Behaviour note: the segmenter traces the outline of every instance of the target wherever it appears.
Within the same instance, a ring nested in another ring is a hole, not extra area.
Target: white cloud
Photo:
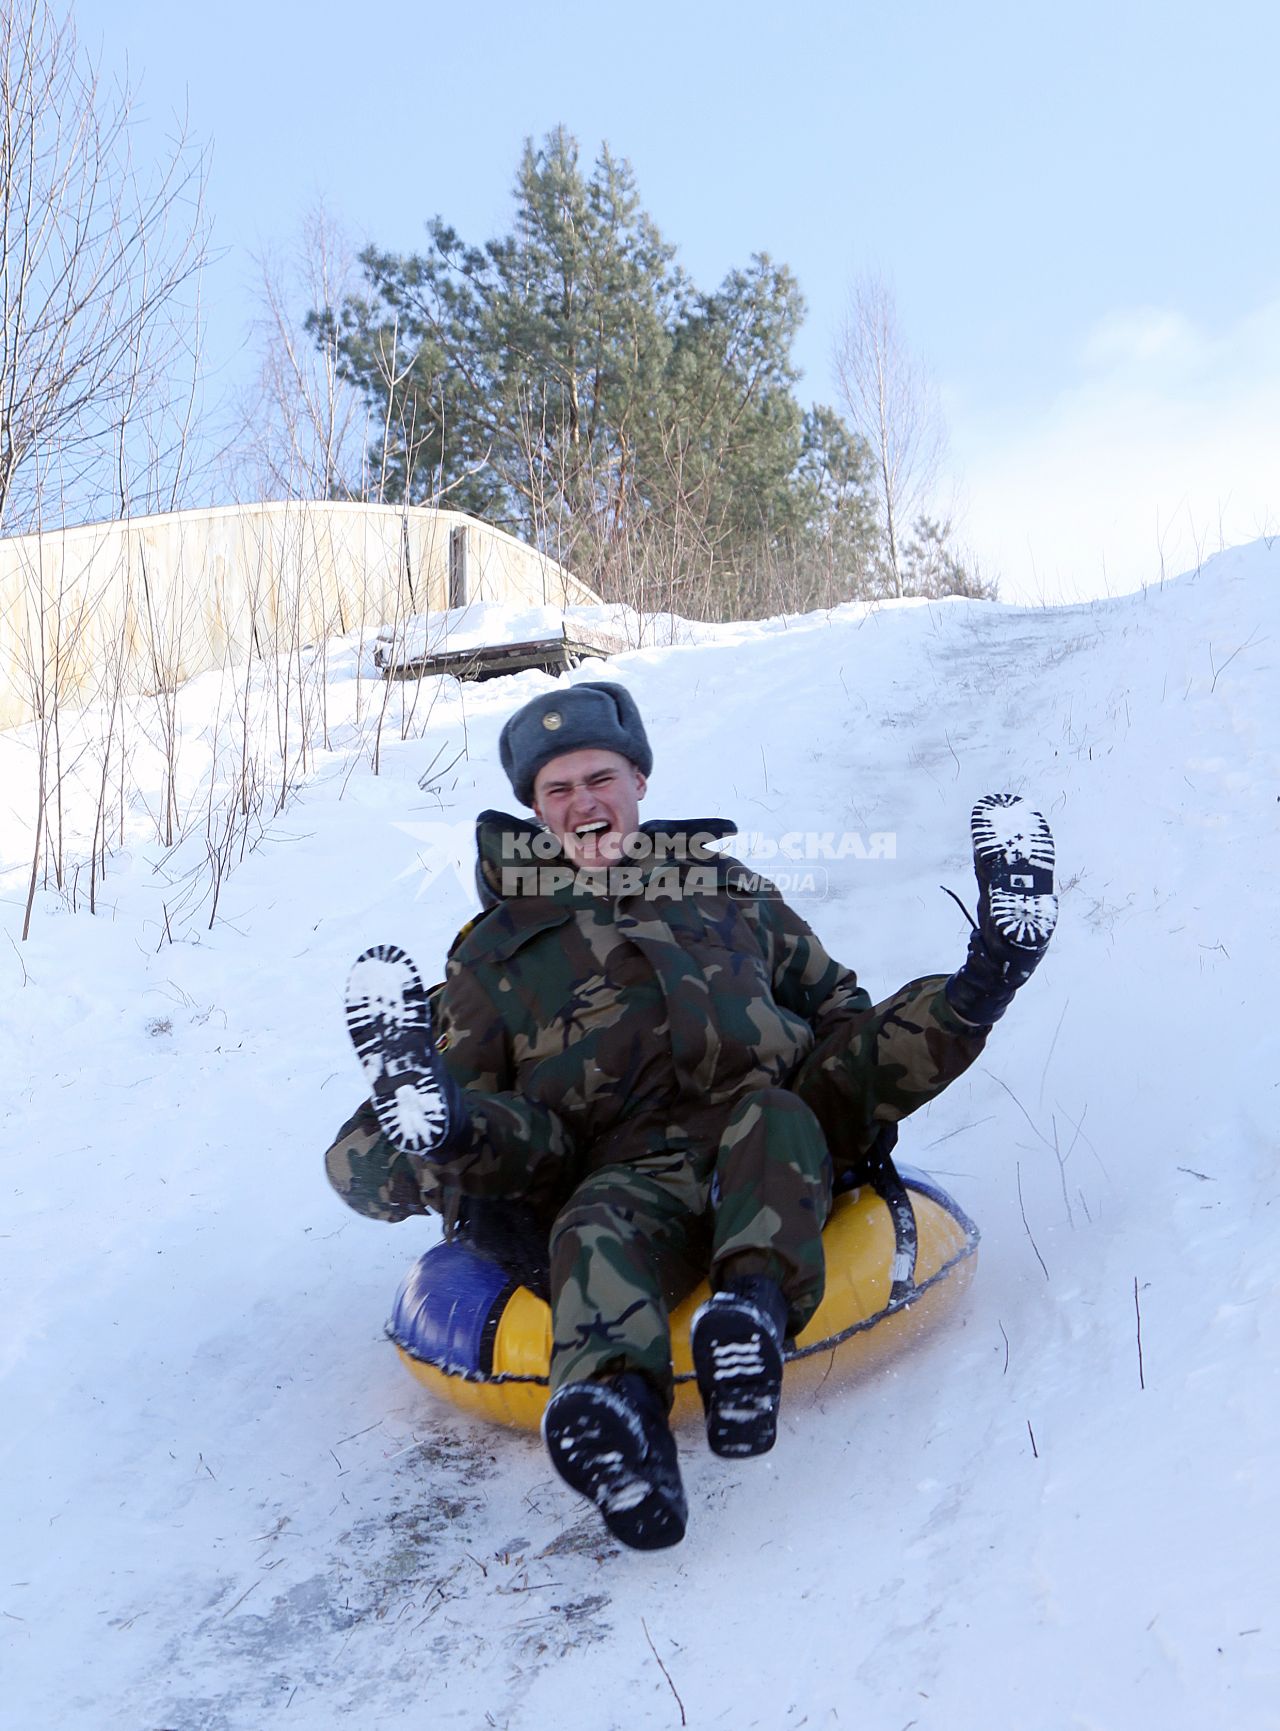
[[[952,454],[962,468],[967,501],[962,533],[987,568],[1000,573],[1002,598],[1016,601],[1068,600],[1131,590],[1161,575],[1175,575],[1212,553],[1280,528],[1280,300],[1258,309],[1224,332],[1206,332],[1172,308],[1119,309],[1093,327],[1075,358],[1068,385],[1019,424],[994,425],[952,410]]]
[[[1194,326],[1180,313],[1160,308],[1144,308],[1113,312],[1100,320],[1088,334],[1082,346],[1081,359],[1085,369],[1099,374],[1134,372],[1154,366],[1167,369],[1172,366],[1193,364],[1205,346]]]

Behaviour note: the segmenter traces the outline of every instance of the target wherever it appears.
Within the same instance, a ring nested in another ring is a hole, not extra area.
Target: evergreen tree
[[[871,455],[865,443],[854,435],[834,409],[819,404],[806,414],[802,435],[802,453],[797,473],[805,534],[812,552],[820,555],[838,581],[843,581],[851,592],[864,593],[876,558],[879,534],[874,501]]]
[[[439,496],[545,542],[562,541],[583,513],[619,511],[633,484],[634,450],[668,358],[684,284],[669,248],[639,204],[630,170],[604,150],[589,180],[580,173],[577,143],[561,128],[538,150],[526,143],[517,176],[515,223],[511,234],[471,248],[439,216],[428,223],[431,251],[403,257],[370,247],[360,256],[371,293],[312,315],[314,329],[336,326],[347,376],[362,388],[384,431],[371,469],[386,479],[385,496],[417,502]]]
[[[369,462],[370,490],[385,498],[440,502],[471,510],[537,543],[606,593],[620,591],[619,569],[633,570],[637,544],[656,549],[663,536],[729,606],[741,571],[800,548],[826,547],[835,531],[851,571],[868,563],[858,538],[874,535],[863,454],[833,410],[803,413],[794,393],[793,342],[805,311],[792,273],[761,254],[707,295],[696,290],[639,200],[630,166],[604,148],[589,174],[583,173],[577,142],[562,127],[522,152],[515,185],[515,219],[510,233],[473,248],[438,216],[429,223],[430,250],[405,257],[370,247],[360,256],[368,291],[310,315],[315,338],[336,343],[344,376],[362,391],[381,434]]]
[[[902,570],[904,592],[909,595],[936,598],[957,596],[983,600],[996,600],[997,584],[982,577],[976,565],[966,564],[952,545],[952,524],[922,514],[916,521],[904,551]]]

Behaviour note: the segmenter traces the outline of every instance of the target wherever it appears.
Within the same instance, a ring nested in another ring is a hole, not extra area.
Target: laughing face
[[[639,803],[646,791],[646,777],[622,755],[608,750],[589,748],[564,753],[543,766],[534,780],[533,807],[539,819],[560,841],[568,860],[579,866],[611,865],[621,860],[623,844],[639,827]]]

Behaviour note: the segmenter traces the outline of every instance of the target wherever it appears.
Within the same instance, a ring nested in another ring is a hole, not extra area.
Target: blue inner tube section
[[[480,1256],[463,1242],[438,1244],[421,1256],[408,1272],[397,1294],[387,1331],[394,1343],[413,1357],[468,1378],[487,1378],[492,1374],[494,1346],[499,1320],[516,1284],[498,1264]]]

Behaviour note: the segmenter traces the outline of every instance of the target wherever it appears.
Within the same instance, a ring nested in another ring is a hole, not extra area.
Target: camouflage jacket
[[[744,1092],[788,1081],[820,1037],[871,1007],[870,997],[774,890],[734,859],[708,850],[704,841],[733,831],[730,824],[645,826],[646,835],[661,837],[653,858],[577,875],[558,854],[541,853],[553,840],[517,818],[486,812],[478,823],[479,877],[489,908],[455,943],[437,1004],[441,1046],[451,1072],[466,1091],[474,1128],[464,1147],[431,1164],[439,1184],[473,1195],[563,1199],[582,1171],[681,1145],[714,1154],[720,1127]]]

